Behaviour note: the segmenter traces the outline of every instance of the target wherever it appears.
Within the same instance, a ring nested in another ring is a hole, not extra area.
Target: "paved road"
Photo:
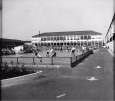
[[[74,68],[57,68],[52,75],[48,78],[42,78],[45,79],[41,82],[38,80],[36,80],[22,84],[16,85],[11,87],[3,88],[2,89],[2,99],[5,100],[109,100],[109,101],[114,99],[114,83],[113,78],[114,74],[113,69],[113,58],[109,53],[108,51],[102,48],[99,51],[85,59],[84,61]]]

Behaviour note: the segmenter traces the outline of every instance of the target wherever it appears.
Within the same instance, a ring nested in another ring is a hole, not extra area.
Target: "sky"
[[[92,30],[103,34],[104,35],[106,34],[112,19],[113,15],[113,0],[3,0],[2,5],[3,9],[2,10],[2,37],[5,38],[13,39],[26,40],[30,40],[32,36],[37,35],[39,32],[40,29],[40,33],[47,32],[52,32],[71,31],[75,31]]]

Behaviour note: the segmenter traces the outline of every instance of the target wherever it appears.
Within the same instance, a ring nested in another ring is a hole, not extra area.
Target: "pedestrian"
[[[41,55],[37,53],[37,57],[41,57]]]
[[[67,50],[69,53],[69,47],[67,45]]]
[[[49,50],[48,48],[46,56],[49,57],[50,48]]]
[[[36,57],[38,53],[36,49],[35,51],[35,55]]]
[[[72,50],[72,55],[75,55],[75,47],[72,47],[71,52]]]
[[[56,57],[56,51],[53,51],[53,53],[52,57]]]
[[[82,51],[84,54],[85,49],[84,45],[83,47],[82,45]]]
[[[22,56],[23,50],[21,49],[20,48],[20,54],[22,58]]]
[[[60,51],[64,50],[63,49],[61,45],[60,47]]]

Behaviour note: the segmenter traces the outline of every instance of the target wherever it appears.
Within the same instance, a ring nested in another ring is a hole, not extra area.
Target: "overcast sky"
[[[38,34],[40,29],[41,34],[42,33],[44,32],[69,31],[74,31],[91,30],[96,31],[101,33],[106,34],[109,26],[111,22],[113,15],[113,0],[3,0],[3,10],[2,17],[3,15],[2,24],[2,34],[4,38],[18,39],[23,40],[30,40],[31,38],[31,36]]]

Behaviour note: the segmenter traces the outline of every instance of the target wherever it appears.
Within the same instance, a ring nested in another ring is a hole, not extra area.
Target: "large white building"
[[[97,46],[102,46],[103,44],[103,38],[102,34],[97,32],[91,31],[68,31],[66,32],[55,32],[39,33],[38,35],[32,36],[31,41],[33,45],[40,46],[51,46],[55,45],[53,46],[66,45],[80,45],[78,46],[87,45],[90,46],[88,45]]]
[[[105,37],[105,42],[107,47],[113,52],[115,52],[114,48],[115,38],[115,13],[108,29],[107,33]]]

